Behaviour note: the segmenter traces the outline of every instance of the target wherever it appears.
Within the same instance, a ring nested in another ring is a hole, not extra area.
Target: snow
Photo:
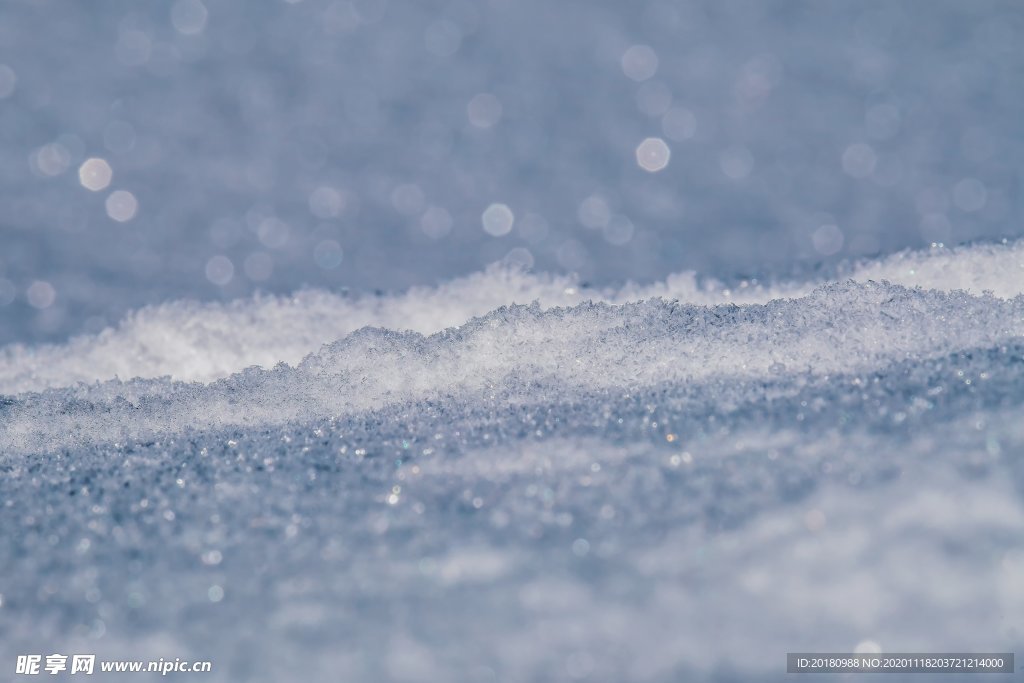
[[[841,373],[864,373],[910,357],[924,362],[972,349],[998,348],[1024,336],[1024,299],[907,288],[896,284],[849,281],[820,285],[803,296],[758,304],[701,306],[656,298],[618,305],[588,302],[545,310],[538,304],[506,306],[430,336],[368,327],[318,349],[293,367],[283,363],[268,369],[252,368],[205,386],[175,382],[170,379],[117,381],[51,390],[8,403],[0,443],[7,450],[53,450],[78,444],[156,438],[192,428],[266,426],[328,418],[343,419],[355,413],[411,402],[459,400],[486,393],[499,393],[512,405],[544,398],[562,401],[597,391],[628,392],[660,386],[702,388],[724,381],[762,382],[773,378],[805,383]],[[175,347],[175,336],[161,335],[162,361],[207,368],[223,356],[214,344],[226,342],[241,346],[241,356],[259,340],[249,333],[221,333],[239,312],[207,311],[172,305],[154,312],[160,329],[192,328],[188,338],[196,347]],[[302,301],[248,303],[247,329],[290,330],[290,318],[308,322],[344,316],[329,309],[343,302],[330,295],[311,293],[305,313]],[[52,348],[48,353],[101,367],[106,353],[124,357],[123,346],[146,349],[147,339],[157,337],[143,325],[143,339],[131,339],[136,327],[128,324],[115,333],[122,343],[80,339],[89,356]],[[458,298],[428,292],[413,304],[428,321],[427,301],[438,299],[459,308]],[[745,403],[763,387],[721,394],[719,403]],[[921,268],[927,281],[930,271],[952,270],[952,282],[963,282],[962,270],[981,267],[951,268],[944,257],[940,265]],[[961,250],[963,259],[988,261],[992,249]],[[362,310],[389,316],[388,304],[362,302]],[[279,337],[272,333],[270,344],[255,353],[272,353]],[[481,283],[476,281],[470,308],[481,298]],[[517,282],[520,291],[536,287],[536,279]],[[497,272],[490,278],[515,278],[514,274]],[[160,314],[174,322],[159,323]]]
[[[280,362],[295,365],[308,354],[365,326],[432,334],[508,305],[538,303],[544,310],[592,301],[619,305],[656,298],[688,304],[710,305],[759,303],[805,296],[828,282],[877,282],[949,292],[960,290],[977,295],[987,292],[1004,300],[1024,292],[1024,243],[1015,242],[951,249],[938,247],[919,252],[902,252],[877,260],[866,260],[843,268],[824,281],[761,283],[742,282],[732,287],[690,271],[669,276],[664,282],[615,288],[584,287],[572,276],[540,275],[500,266],[436,287],[423,287],[387,297],[362,294],[341,295],[321,290],[303,290],[289,297],[263,296],[224,303],[169,302],[132,312],[121,323],[98,334],[78,337],[66,344],[34,346],[14,345],[0,348],[0,392],[13,393],[113,379],[169,377],[177,380],[209,382],[254,365],[269,368]]]
[[[1021,8],[1006,2],[815,3],[738,0],[614,2],[343,0],[186,0],[152,3],[12,1],[0,5],[0,671],[22,654],[95,653],[102,659],[212,660],[211,681],[697,681],[783,681],[786,651],[1024,651],[1024,204],[1020,200]]]
[[[566,279],[499,270],[394,297],[342,297],[320,292],[218,305],[174,303],[138,312],[114,330],[37,351],[57,358],[42,392],[17,392],[2,400],[2,488],[14,529],[4,553],[4,638],[8,651],[80,647],[120,656],[211,658],[218,663],[217,680],[344,677],[348,680],[514,680],[574,677],[625,680],[777,679],[786,650],[850,650],[866,639],[897,650],[1010,650],[1019,643],[1024,591],[1020,582],[1022,507],[1024,296],[1019,295],[1020,244],[903,254],[857,265],[850,278],[729,291],[686,274],[653,286],[600,292],[605,301],[556,305],[581,296]],[[204,383],[166,377],[81,383],[154,342],[151,364],[181,374],[198,358],[220,371],[258,357],[268,364]],[[277,355],[302,353],[279,329],[306,340],[364,322],[412,321],[424,331],[521,294],[539,301],[503,306],[432,334],[364,326],[290,364],[271,365]],[[933,289],[873,280],[882,274]],[[674,291],[700,304],[663,298]]]

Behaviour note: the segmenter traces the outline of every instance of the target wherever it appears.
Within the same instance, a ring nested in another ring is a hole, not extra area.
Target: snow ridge
[[[169,377],[176,380],[210,382],[252,366],[269,368],[280,362],[294,365],[318,348],[367,326],[432,334],[510,304],[537,302],[542,309],[576,305],[588,301],[622,304],[657,298],[701,305],[764,303],[775,299],[805,297],[822,284],[847,280],[858,282],[885,281],[899,285],[950,292],[960,290],[974,294],[989,292],[1000,298],[1012,298],[1024,291],[1024,240],[1012,243],[903,252],[880,259],[859,262],[816,282],[765,283],[742,281],[732,286],[688,272],[649,286],[628,285],[616,290],[584,288],[573,277],[531,274],[497,267],[432,288],[416,288],[399,295],[382,296],[338,294],[309,289],[288,297],[265,296],[226,303],[171,302],[141,309],[101,334],[76,338],[65,344],[30,347],[16,345],[0,349],[0,393],[10,394],[112,379]]]
[[[207,385],[165,379],[116,381],[24,394],[7,401],[0,439],[3,449],[51,451],[76,444],[152,438],[198,429],[278,425],[344,416],[410,401],[441,400],[505,388],[508,402],[536,399],[535,386],[553,387],[547,397],[555,404],[592,390],[632,391],[662,384],[699,384],[730,378],[820,377],[882,368],[905,359],[924,361],[967,349],[1000,347],[1024,338],[1024,297],[1002,299],[989,295],[915,289],[884,283],[850,281],[820,286],[806,296],[761,304],[700,306],[655,299],[619,305],[587,302],[572,307],[544,310],[539,304],[506,306],[456,327],[430,335],[366,327],[307,356],[295,367],[281,364],[271,370],[251,368]]]

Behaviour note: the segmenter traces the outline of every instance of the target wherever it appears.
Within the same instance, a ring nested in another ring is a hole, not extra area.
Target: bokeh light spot
[[[467,115],[471,124],[478,128],[484,129],[491,128],[499,122],[502,116],[503,108],[500,101],[495,95],[488,93],[482,93],[473,97],[467,106]]]
[[[228,284],[232,279],[234,275],[234,266],[230,259],[222,255],[216,255],[208,260],[205,269],[205,273],[208,280],[214,284],[221,286]]]
[[[138,203],[136,198],[131,192],[123,190],[118,190],[111,193],[107,198],[105,202],[106,211],[109,217],[118,222],[125,222],[130,220],[135,217],[138,207]]]
[[[435,206],[431,206],[425,210],[420,219],[420,226],[422,231],[429,237],[433,239],[440,239],[446,236],[451,230],[453,226],[453,219],[450,213],[444,208]]]
[[[667,144],[663,139],[651,137],[644,140],[640,143],[636,149],[636,157],[638,165],[643,169],[649,172],[657,172],[663,170],[669,163],[671,152]]]
[[[608,223],[603,229],[603,236],[608,243],[617,246],[622,246],[630,242],[634,236],[635,230],[634,224],[627,216],[621,215],[617,215],[612,217]]]
[[[71,155],[69,150],[60,143],[55,142],[44,145],[32,153],[29,160],[32,170],[44,176],[53,177],[61,174],[69,169],[71,162]]]
[[[641,82],[652,78],[657,71],[659,63],[658,57],[652,48],[646,45],[633,45],[624,52],[621,59],[621,67],[625,75],[634,81]]]
[[[343,249],[337,241],[333,240],[325,240],[318,243],[314,249],[314,260],[321,269],[328,270],[335,269],[340,266],[343,260]]]
[[[53,304],[56,298],[56,291],[52,284],[46,281],[35,281],[31,283],[26,292],[27,299],[30,305],[35,308],[40,310],[48,308]]]
[[[611,214],[610,209],[605,199],[601,195],[594,194],[584,199],[580,204],[577,210],[577,216],[581,224],[588,228],[595,229],[600,229],[606,226],[610,220]]]
[[[278,249],[283,247],[289,242],[290,227],[287,223],[275,217],[271,216],[266,218],[260,222],[257,233],[260,241],[264,246],[273,249]]]
[[[199,0],[177,0],[172,7],[171,14],[171,21],[176,30],[185,35],[194,35],[202,32],[205,28],[208,16],[207,7]]]
[[[79,176],[82,186],[92,191],[101,191],[105,189],[110,185],[112,178],[112,170],[107,161],[101,158],[89,158],[79,167]]]
[[[482,214],[482,222],[484,231],[495,237],[507,235],[512,229],[514,222],[514,215],[511,209],[507,205],[500,203],[495,203],[488,206]]]
[[[840,251],[844,243],[844,237],[843,233],[839,227],[833,224],[827,224],[819,227],[812,235],[812,242],[815,249],[818,253],[824,256],[830,256]]]
[[[339,191],[333,188],[325,186],[319,186],[310,193],[308,200],[310,210],[313,215],[323,219],[337,218],[342,213],[345,207],[345,199]]]

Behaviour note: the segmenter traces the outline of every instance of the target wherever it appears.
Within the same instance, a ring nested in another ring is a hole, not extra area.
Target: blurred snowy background
[[[248,3],[237,0],[114,1],[7,0],[0,9],[0,261],[0,342],[55,340],[115,323],[131,308],[173,297],[236,298],[256,290],[289,293],[301,285],[391,290],[443,281],[506,258],[545,271],[576,271],[589,282],[651,281],[686,268],[727,277],[788,271],[805,264],[904,248],[1014,235],[1022,216],[1021,72],[1024,7],[1012,0],[889,2],[767,2],[760,0],[689,2],[314,0]],[[653,174],[639,168],[634,151],[648,136],[662,139],[672,153],[667,167]],[[494,215],[487,231],[482,216],[492,203],[509,207]]]
[[[213,659],[214,673],[168,679],[232,681],[784,681],[785,651],[1005,651],[1024,646],[1024,197],[1023,4],[1015,1],[810,2],[242,0],[3,0],[0,16],[0,679],[13,671],[16,654],[98,653],[102,659]]]

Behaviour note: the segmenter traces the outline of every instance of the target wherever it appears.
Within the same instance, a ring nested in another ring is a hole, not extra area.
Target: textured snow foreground
[[[887,651],[1013,651],[1024,638],[1024,243],[901,254],[857,265],[818,282],[724,285],[681,274],[658,286],[592,291],[569,280],[498,270],[393,297],[341,296],[319,292],[217,305],[174,303],[139,311],[116,328],[60,346],[6,348],[0,355],[0,494],[11,532],[0,549],[2,662],[24,652],[96,652],[102,657],[213,660],[212,680],[476,681],[573,680],[783,680],[786,651],[845,651],[876,645]]]

